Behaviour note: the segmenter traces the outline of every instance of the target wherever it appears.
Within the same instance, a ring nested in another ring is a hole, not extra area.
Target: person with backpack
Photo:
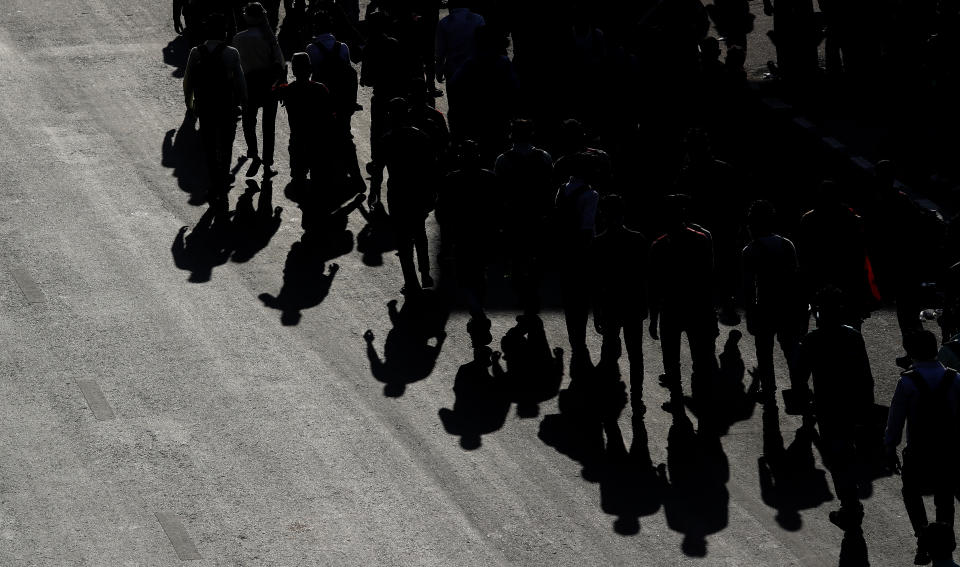
[[[325,166],[323,156],[332,154],[330,148],[322,145],[318,148],[316,133],[333,129],[334,113],[329,91],[324,85],[310,80],[312,68],[309,56],[303,52],[295,53],[292,59],[292,69],[295,80],[289,84],[283,84],[274,88],[274,95],[286,109],[289,121],[290,134],[289,147],[291,174],[294,183],[301,186],[306,182],[308,173],[315,183],[321,175],[321,169]]]
[[[897,384],[890,406],[885,442],[888,461],[894,470],[900,468],[903,482],[902,493],[905,507],[918,542],[915,564],[922,565],[930,562],[929,550],[924,547],[922,536],[928,520],[922,496],[933,493],[937,521],[945,523],[952,528],[954,524],[954,491],[956,483],[960,416],[960,380],[955,370],[947,368],[937,361],[938,343],[936,336],[931,331],[923,330],[906,336],[906,351],[913,361],[911,368],[902,374]],[[907,440],[901,467],[896,452],[907,425]]]
[[[351,62],[350,48],[334,36],[333,29],[333,22],[329,13],[319,10],[313,16],[314,37],[304,50],[309,56],[313,67],[312,80],[326,86],[329,91],[335,114],[335,128],[325,136],[332,139],[331,148],[339,158],[352,190],[357,194],[366,192],[366,187],[360,167],[351,129],[352,115],[362,107],[358,103],[358,75]]]
[[[859,498],[854,468],[858,428],[868,424],[874,404],[874,382],[863,337],[859,331],[844,323],[846,295],[838,288],[828,286],[820,290],[815,299],[815,313],[817,328],[802,339],[799,350],[797,378],[793,386],[799,397],[809,399],[807,380],[812,376],[813,388],[813,410],[822,440],[821,447],[825,463],[832,476],[836,494],[840,504],[840,509],[829,513],[830,522],[847,532],[858,533],[863,519],[863,508]]]
[[[253,161],[255,166],[262,162],[264,169],[264,178],[271,177],[277,173],[273,170],[275,141],[275,128],[277,109],[277,100],[272,94],[273,87],[284,78],[286,72],[284,60],[278,43],[263,7],[259,2],[251,2],[245,7],[244,16],[248,28],[234,36],[232,44],[239,52],[248,92],[248,103],[243,110],[242,121],[243,132],[247,148],[246,156]],[[262,125],[263,149],[262,159],[258,154],[257,127],[257,114],[262,107],[263,111]]]
[[[225,206],[230,183],[230,166],[232,162],[232,151],[238,120],[247,101],[247,91],[239,52],[227,44],[227,28],[223,17],[215,14],[206,19],[204,27],[205,42],[190,51],[183,81],[183,89],[187,110],[197,115],[204,154],[211,180],[211,186],[208,199],[212,205]]]

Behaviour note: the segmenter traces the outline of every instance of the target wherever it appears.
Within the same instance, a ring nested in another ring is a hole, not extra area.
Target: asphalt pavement
[[[443,420],[484,389],[451,389],[472,355],[463,311],[432,320],[433,334],[414,352],[392,342],[389,301],[397,300],[403,325],[400,269],[395,255],[363,252],[364,219],[355,211],[329,250],[302,243],[301,210],[287,197],[286,116],[278,117],[278,170],[270,196],[259,183],[245,197],[244,165],[231,195],[233,218],[211,222],[195,185],[200,152],[196,133],[184,114],[169,4],[131,0],[5,0],[0,10],[0,393],[0,565],[281,565],[837,565],[843,536],[826,517],[837,505],[819,457],[777,469],[758,461],[764,443],[761,410],[750,403],[721,439],[695,438],[696,416],[677,420],[659,408],[667,394],[655,380],[661,369],[658,345],[645,337],[647,415],[636,429],[627,409],[619,419],[625,458],[612,437],[607,452],[591,458],[568,442],[578,435],[560,410],[564,395],[541,402],[535,412],[502,406],[475,446]],[[910,565],[915,546],[895,477],[879,477],[866,487],[864,537],[872,565]],[[884,310],[863,326],[877,382],[877,402],[888,404],[897,375],[898,336],[894,315]],[[772,415],[787,447],[806,455],[797,417]],[[562,317],[553,310],[543,314],[549,346],[568,349]],[[369,114],[363,111],[353,121],[361,159],[367,161]],[[492,312],[494,347],[514,323],[515,311]],[[755,365],[749,338],[740,343],[745,370]],[[396,375],[396,361],[415,356],[416,370]],[[735,379],[744,372],[732,356],[727,367]],[[686,456],[667,452],[668,436]],[[780,383],[786,378],[784,361],[777,355]],[[362,336],[373,332],[372,352]]]

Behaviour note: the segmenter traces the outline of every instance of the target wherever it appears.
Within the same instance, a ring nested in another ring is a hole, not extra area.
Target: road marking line
[[[20,267],[14,267],[11,271],[13,277],[29,304],[45,303],[45,297],[38,285],[24,268]]]
[[[155,515],[165,534],[173,546],[178,556],[181,561],[196,560],[202,559],[194,543],[183,525],[176,516],[175,514],[168,512],[155,512]]]
[[[78,384],[90,409],[98,420],[103,421],[110,420],[115,417],[112,409],[98,384],[93,380],[78,380]]]

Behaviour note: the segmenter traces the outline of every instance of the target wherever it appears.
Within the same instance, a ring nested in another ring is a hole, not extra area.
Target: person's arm
[[[191,111],[194,109],[193,90],[193,71],[197,54],[197,47],[193,47],[190,51],[185,69],[183,81],[183,89],[185,106]]]
[[[901,377],[896,387],[890,406],[885,434],[884,443],[888,450],[895,450],[897,446],[901,443],[908,412],[909,400],[905,378]]]
[[[874,381],[868,355],[864,341],[861,334],[859,338],[859,344],[858,349],[860,360],[860,379],[858,383],[858,399],[860,403],[859,412],[859,424],[868,424],[870,419],[874,404]]]
[[[231,64],[233,76],[233,86],[235,97],[239,104],[245,106],[247,103],[247,87],[242,66],[240,60],[238,51],[234,48],[228,48],[233,50]]]
[[[172,10],[174,27],[175,33],[180,34],[183,32],[183,28],[182,13],[184,5],[184,0],[172,0]]]

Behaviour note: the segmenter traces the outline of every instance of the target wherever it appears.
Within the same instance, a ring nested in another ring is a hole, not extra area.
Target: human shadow
[[[372,267],[381,266],[383,262],[383,254],[396,249],[396,241],[390,218],[382,203],[377,203],[368,210],[360,206],[359,210],[366,223],[357,236],[357,249],[362,255],[362,260],[365,265]]]
[[[272,207],[272,194],[273,188],[271,180],[264,180],[261,186],[256,181],[251,179],[247,182],[247,189],[238,199],[233,219],[233,225],[236,236],[236,241],[231,260],[238,263],[247,262],[267,246],[280,227],[282,207]],[[253,196],[258,194],[258,201],[255,209],[253,203]]]
[[[191,47],[185,35],[181,34],[172,39],[162,50],[163,61],[166,65],[174,67],[171,76],[177,78],[183,78],[189,54]]]
[[[482,446],[482,436],[496,431],[503,427],[510,409],[511,403],[505,377],[492,374],[490,370],[494,354],[488,346],[475,347],[473,360],[460,366],[456,375],[453,388],[455,399],[453,408],[443,408],[439,410],[438,415],[447,433],[460,437],[460,446],[466,450],[475,450]]]
[[[775,519],[780,526],[789,531],[797,531],[803,527],[801,511],[815,508],[833,499],[824,470],[817,468],[813,453],[813,446],[816,434],[811,421],[807,418],[797,431],[791,444],[785,448],[779,422],[779,410],[775,404],[769,403],[764,407],[762,415],[763,429],[763,455],[758,458],[758,466],[761,497],[765,504],[777,510]]]
[[[746,370],[739,344],[743,335],[738,329],[732,329],[729,333],[722,352],[718,355],[719,365],[716,387],[714,392],[718,414],[715,421],[720,433],[725,434],[731,426],[738,422],[748,420],[753,414],[755,406],[755,396],[751,394],[757,389],[758,378],[753,375],[750,385],[745,384]]]
[[[401,397],[405,392],[407,385],[425,379],[432,372],[446,337],[445,327],[449,312],[448,307],[442,297],[430,290],[407,296],[400,310],[395,299],[386,304],[392,326],[385,339],[382,360],[373,344],[375,337],[372,330],[367,330],[364,336],[367,354],[373,376],[384,385],[384,396],[389,397]]]
[[[613,524],[614,531],[621,535],[634,535],[640,532],[640,518],[654,514],[661,508],[664,491],[667,486],[665,468],[662,464],[656,467],[652,463],[649,451],[648,436],[642,416],[635,415],[633,419],[633,440],[628,453],[619,426],[607,427],[607,441],[606,464],[600,479],[600,493],[601,507],[604,512],[616,517]]]
[[[862,530],[849,530],[845,534],[841,543],[838,567],[869,567],[868,549]]]
[[[493,374],[510,387],[510,399],[517,403],[517,415],[522,418],[531,418],[539,416],[539,404],[552,398],[557,395],[563,376],[563,351],[560,347],[551,350],[544,330],[543,321],[537,315],[521,315],[516,318],[517,324],[507,331],[500,344],[505,366],[500,364],[500,357],[493,356]]]
[[[304,208],[302,226],[305,231],[300,240],[292,245],[284,267],[282,287],[277,297],[265,292],[258,296],[265,306],[282,311],[281,321],[284,325],[293,326],[299,323],[303,311],[317,306],[326,298],[339,268],[339,264],[331,263],[327,269],[325,263],[352,251],[354,243],[353,233],[348,228],[349,216],[358,205],[358,201],[354,200],[332,211]]]
[[[203,149],[195,115],[190,112],[185,112],[182,123],[179,128],[168,130],[163,139],[161,161],[162,165],[173,170],[172,175],[177,179],[178,187],[189,195],[188,203],[195,206],[203,205],[207,200],[208,182],[208,173],[202,157]]]
[[[567,389],[560,391],[558,397],[559,413],[545,416],[540,425],[538,435],[543,442],[582,465],[581,473],[585,480],[598,483],[602,477],[606,444],[604,438],[605,432],[608,440],[622,438],[617,421],[627,401],[626,388],[621,380],[599,375],[584,375],[572,381]]]
[[[183,226],[178,232],[172,245],[171,251],[176,267],[191,272],[188,281],[192,283],[204,283],[210,281],[214,267],[225,264],[229,259],[233,249],[233,228],[230,221],[230,214],[220,213],[212,207],[205,212],[192,230],[187,226]]]
[[[873,493],[873,482],[879,479],[891,476],[892,472],[887,463],[883,439],[890,407],[879,404],[874,404],[868,422],[857,429],[855,472],[857,477],[858,495],[860,499],[866,499],[871,497]]]
[[[702,426],[696,431],[686,413],[681,398],[682,394],[678,385],[671,389],[669,407],[674,419],[668,433],[667,462],[668,478],[664,501],[664,509],[668,528],[685,535],[681,547],[684,555],[704,558],[707,554],[707,536],[719,532],[727,526],[729,521],[729,492],[726,486],[730,475],[729,463],[715,428]]]

